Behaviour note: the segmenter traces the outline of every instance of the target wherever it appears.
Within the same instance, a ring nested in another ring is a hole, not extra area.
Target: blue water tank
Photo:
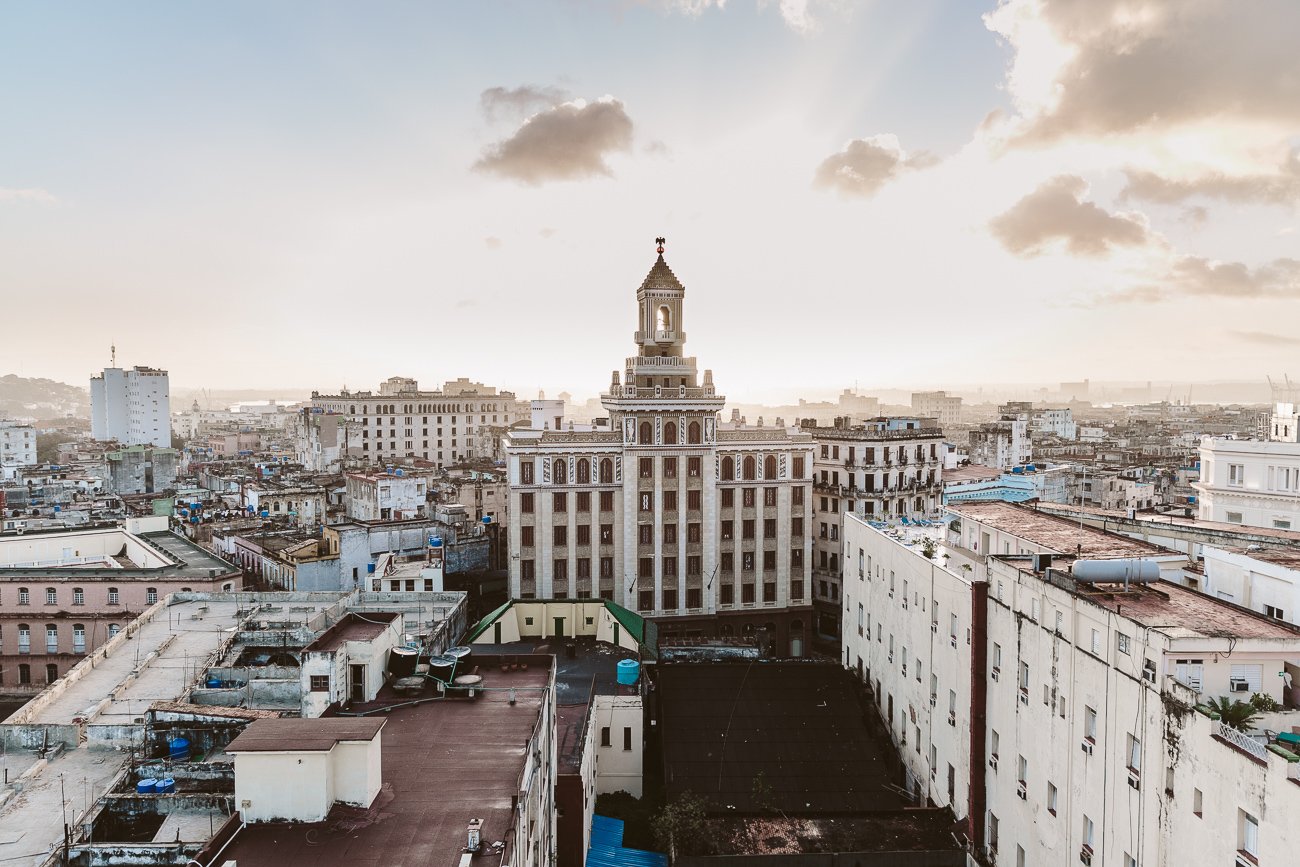
[[[265,518],[269,517],[269,513],[270,514],[268,510],[263,510],[259,513],[260,517]]]
[[[138,794],[151,794],[155,792],[156,788],[157,780],[153,778],[146,778],[137,782],[137,786],[136,790]]]
[[[444,545],[440,537],[435,536],[430,539],[430,547],[435,548],[440,548]]]
[[[637,660],[627,659],[618,662],[616,678],[617,682],[622,685],[632,685],[638,682],[640,665]]]
[[[480,521],[485,525],[490,525],[493,520],[491,516],[484,516]]]
[[[396,469],[395,474],[397,476],[403,476],[404,474],[403,470],[399,468],[400,469]]]
[[[367,565],[367,573],[372,575],[375,571],[375,563],[371,563]]]
[[[218,678],[214,677],[210,677],[206,682],[207,688],[220,688],[223,682]]]
[[[169,740],[169,757],[174,760],[188,760],[190,756],[190,743],[186,738],[176,737]]]
[[[1012,474],[1023,474],[1025,468],[1017,466],[1012,468]]]
[[[176,788],[174,779],[170,778],[165,778],[158,781],[157,786],[158,792],[162,794],[170,794],[175,792]]]
[[[1033,464],[1028,464],[1025,469],[1029,472],[1037,472],[1037,467]]]

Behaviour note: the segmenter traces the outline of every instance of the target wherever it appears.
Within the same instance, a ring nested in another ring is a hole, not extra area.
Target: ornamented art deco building
[[[636,354],[626,358],[622,375],[616,370],[602,402],[610,416],[580,431],[541,424],[509,432],[505,443],[510,475],[510,579],[513,598],[606,598],[658,621],[662,635],[705,636],[758,635],[783,654],[802,655],[811,623],[809,561],[813,438],[795,428],[720,424],[718,417],[726,399],[716,391],[710,369],[700,379],[695,358],[684,356],[684,288],[664,260],[661,238],[658,258],[637,291]]]

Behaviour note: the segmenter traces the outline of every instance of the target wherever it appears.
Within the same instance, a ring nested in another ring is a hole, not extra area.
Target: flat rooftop
[[[1166,525],[1176,527],[1245,536],[1266,537],[1277,540],[1277,544],[1292,544],[1300,546],[1300,530],[1290,530],[1202,520],[1198,518],[1161,513],[1140,512],[1130,519],[1125,512],[1085,506],[1049,503],[1039,503],[1037,508],[1042,511],[1062,516],[1083,514],[1101,519],[1132,520],[1153,525],[1152,531],[1156,531],[1156,525]]]
[[[1244,556],[1263,562],[1271,563],[1291,570],[1300,570],[1300,549],[1286,548],[1261,548],[1253,546],[1236,546],[1222,549],[1232,553]]]
[[[975,464],[950,469],[946,468],[942,471],[942,479],[945,485],[1000,479],[1003,474],[1002,469]]]
[[[131,533],[121,528],[96,528],[44,533],[32,533],[0,539],[0,578],[47,578],[72,580],[82,577],[102,577],[122,580],[136,578],[157,580],[162,578],[201,579],[238,573],[237,567],[187,539],[169,531]],[[56,544],[61,551],[57,557],[24,556],[20,549],[33,550],[35,545],[47,548]],[[82,556],[62,556],[65,548],[83,552]],[[87,559],[93,562],[77,563],[77,559]]]
[[[383,716],[365,717],[342,717],[295,719],[289,718],[256,720],[225,747],[226,753],[300,751],[328,751],[341,742],[364,742],[373,740],[387,722]]]
[[[902,863],[924,864],[930,867],[963,867],[967,863],[964,850],[952,833],[953,819],[946,809],[908,809],[895,812],[883,812],[865,816],[821,818],[782,817],[777,816],[716,818],[707,822],[718,852],[739,855],[785,855],[868,852],[878,854],[893,852],[933,852],[923,863],[909,858]]]
[[[309,644],[303,648],[303,652],[327,652],[336,650],[349,641],[370,641],[382,634],[388,629],[393,621],[399,618],[400,614],[388,612],[372,612],[362,615],[350,611],[335,624],[323,632]]]
[[[671,800],[689,791],[709,801],[713,812],[746,814],[773,807],[788,815],[823,815],[901,810],[906,804],[891,788],[887,747],[871,735],[865,723],[867,712],[849,674],[834,663],[753,661],[661,664],[658,668],[658,690],[667,798]],[[767,798],[755,792],[754,779],[761,773],[771,791]]]
[[[946,510],[963,518],[968,518],[1060,554],[1085,558],[1109,559],[1114,558],[1136,558],[1174,555],[1178,553],[1146,542],[1087,526],[1030,508],[998,501],[962,502],[945,506]]]
[[[476,700],[439,700],[392,709],[381,715],[387,722],[382,733],[382,775],[385,789],[369,811],[337,806],[325,823],[250,825],[236,837],[222,857],[243,867],[282,867],[287,864],[310,864],[316,867],[385,867],[389,865],[456,864],[464,846],[468,819],[483,818],[482,839],[489,843],[506,839],[513,822],[512,797],[518,794],[527,745],[539,720],[550,672],[538,657],[531,657],[527,671],[500,672],[475,649],[475,663],[483,664],[486,689]],[[502,861],[488,850],[474,858],[471,864],[495,867]],[[508,692],[491,689],[517,686],[517,703],[511,706]],[[514,863],[513,852],[507,848],[506,861]]]

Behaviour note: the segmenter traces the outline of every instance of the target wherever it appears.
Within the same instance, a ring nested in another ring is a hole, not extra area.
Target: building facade
[[[1204,703],[1218,697],[1266,696],[1281,707],[1259,726],[1284,732],[1300,720],[1290,679],[1300,672],[1300,630],[1166,581],[1095,583],[1076,577],[1074,551],[1096,561],[1134,556],[1154,561],[1162,574],[1176,559],[1160,549],[1090,528],[1080,535],[1070,523],[1002,504],[969,508],[945,538],[891,536],[850,515],[845,518],[846,555],[863,565],[846,581],[844,664],[866,681],[907,769],[907,788],[919,799],[952,806],[981,862],[995,865],[1219,863],[1245,865],[1284,863],[1298,836],[1288,810],[1300,802],[1295,785],[1283,794],[1281,780],[1299,778],[1284,757],[1208,715]]]
[[[1200,446],[1201,468],[1200,480],[1192,485],[1199,492],[1199,514],[1203,520],[1279,529],[1300,529],[1300,434],[1297,430],[1295,408],[1290,404],[1278,404],[1272,417],[1267,440],[1245,440],[1204,436]]]
[[[891,521],[907,517],[923,518],[936,515],[942,498],[944,453],[943,432],[935,420],[928,418],[881,418],[855,424],[844,418],[829,426],[818,426],[810,420],[801,421],[801,430],[812,435],[815,443],[812,534],[813,552],[812,576],[817,638],[839,644],[841,615],[839,605],[843,568],[840,555],[839,531],[843,514],[855,514],[868,520]]]
[[[911,398],[911,409],[919,417],[936,419],[941,426],[954,426],[960,424],[962,409],[962,397],[954,395],[950,396],[945,391],[913,392]]]
[[[169,379],[167,371],[137,366],[131,369],[107,368],[90,380],[92,437],[99,441],[116,441],[126,446],[143,445],[171,447]]]
[[[36,464],[36,434],[33,427],[6,419],[0,419],[0,466],[26,466]]]
[[[638,289],[637,353],[627,358],[601,401],[610,414],[587,430],[512,430],[505,441],[510,485],[510,578],[512,598],[605,598],[659,621],[664,634],[739,635],[765,629],[783,651],[802,650],[811,615],[808,563],[810,556],[812,437],[807,433],[772,427],[722,426],[717,418],[724,404],[708,369],[700,377],[695,358],[684,356],[684,289],[662,257],[663,251]]]
[[[322,412],[342,415],[360,428],[355,436],[349,431],[346,443],[346,457],[358,458],[369,464],[399,463],[411,457],[426,460],[443,467],[476,459],[498,459],[499,438],[512,424],[528,417],[527,404],[517,400],[514,394],[462,378],[446,383],[440,391],[421,391],[415,379],[394,376],[383,383],[378,391],[344,392],[334,395],[312,394],[311,405]]]

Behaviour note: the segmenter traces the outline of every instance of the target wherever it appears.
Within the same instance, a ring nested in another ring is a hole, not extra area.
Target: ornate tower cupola
[[[663,258],[665,239],[659,236],[656,240],[657,259],[638,290],[639,326],[634,338],[642,357],[681,357],[685,339],[682,321],[684,288]]]

